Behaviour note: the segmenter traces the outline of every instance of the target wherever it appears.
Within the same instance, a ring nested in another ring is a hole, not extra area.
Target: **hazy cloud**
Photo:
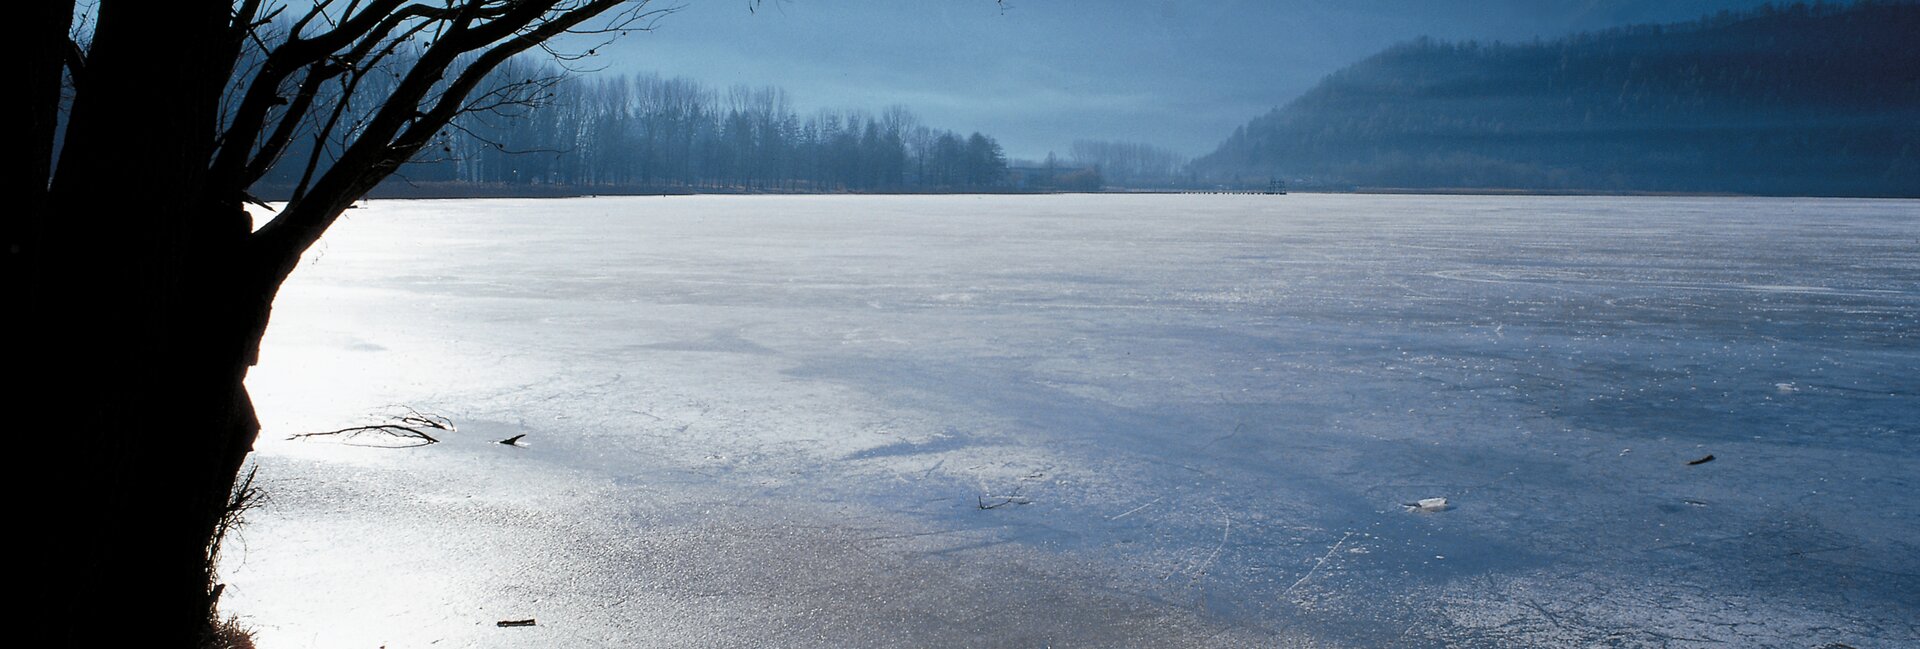
[[[1193,155],[1208,151],[1237,125],[1299,94],[1324,75],[1396,42],[1424,35],[1451,39],[1524,40],[1631,23],[1683,20],[1721,9],[1757,6],[1764,0],[1227,0],[1218,2],[1010,0],[1003,5],[987,0],[791,0],[766,2],[750,13],[748,0],[693,1],[648,33],[632,36],[605,50],[600,61],[616,71],[646,70],[718,83],[785,86],[801,106],[878,108],[903,103],[942,128],[993,133],[1016,156],[1037,157],[1084,137],[1147,141]]]

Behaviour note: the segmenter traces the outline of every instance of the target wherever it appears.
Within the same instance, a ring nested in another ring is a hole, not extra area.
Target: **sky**
[[[1158,145],[1186,155],[1205,154],[1241,124],[1300,95],[1323,76],[1393,44],[1421,36],[1458,40],[1528,40],[1626,24],[1687,20],[1721,9],[1759,6],[1764,0],[1214,0],[767,0],[754,7],[751,0],[656,0],[655,7],[679,7],[648,32],[633,34],[599,50],[595,62],[605,73],[648,72],[693,78],[714,85],[776,85],[787,89],[799,109],[907,107],[936,128],[991,134],[1015,157],[1038,159],[1079,139],[1125,140]]]

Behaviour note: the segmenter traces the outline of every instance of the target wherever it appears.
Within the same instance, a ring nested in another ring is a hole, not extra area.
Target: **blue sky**
[[[1763,0],[1146,0],[851,0],[768,0],[750,12],[750,0],[688,0],[652,32],[632,35],[603,50],[596,62],[611,71],[653,71],[720,84],[782,85],[801,108],[908,106],[930,124],[961,131],[981,131],[997,136],[1011,155],[1031,158],[1066,149],[1074,139],[1113,139],[1149,142],[1191,155],[1207,152],[1239,124],[1293,98],[1326,74],[1396,42],[1424,35],[1447,39],[1524,40],[1625,24],[1689,19],[1719,9],[1758,6]]]

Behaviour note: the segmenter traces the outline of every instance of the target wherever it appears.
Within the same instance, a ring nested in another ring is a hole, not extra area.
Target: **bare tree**
[[[254,362],[275,294],[298,260],[354,200],[444,135],[455,115],[535,98],[540,80],[476,93],[484,77],[510,59],[571,34],[613,35],[646,26],[658,14],[642,0],[320,0],[285,4],[271,0],[100,0],[85,48],[75,42],[75,0],[35,0],[15,9],[28,33],[25,140],[9,148],[25,199],[5,217],[9,363],[16,421],[16,469],[16,524],[30,573],[16,580],[30,589],[29,646],[193,646],[203,641],[216,597],[211,561],[218,528],[234,506],[235,482],[259,429],[243,381]],[[283,163],[301,165],[293,197],[257,227],[244,207],[255,182]],[[304,160],[282,159],[303,138],[314,143]],[[55,117],[71,101],[57,155]]]

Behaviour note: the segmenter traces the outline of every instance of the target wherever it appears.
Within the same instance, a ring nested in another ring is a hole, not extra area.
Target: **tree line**
[[[1088,140],[1076,140],[1071,144],[1069,159],[1076,166],[1096,168],[1109,181],[1132,187],[1171,187],[1189,184],[1187,169],[1188,159],[1173,151],[1150,144],[1124,141]]]
[[[873,113],[861,110],[822,110],[803,116],[783,88],[736,85],[722,89],[694,80],[649,73],[579,77],[561,74],[550,65],[518,60],[502,65],[476,100],[483,108],[455,118],[434,144],[398,171],[397,176],[412,184],[547,186],[615,190],[829,192],[840,191],[994,191],[1007,188],[1008,160],[996,139],[977,132],[966,135],[925,125],[907,108],[896,106]],[[299,164],[284,164],[267,179],[271,185],[298,186]]]

